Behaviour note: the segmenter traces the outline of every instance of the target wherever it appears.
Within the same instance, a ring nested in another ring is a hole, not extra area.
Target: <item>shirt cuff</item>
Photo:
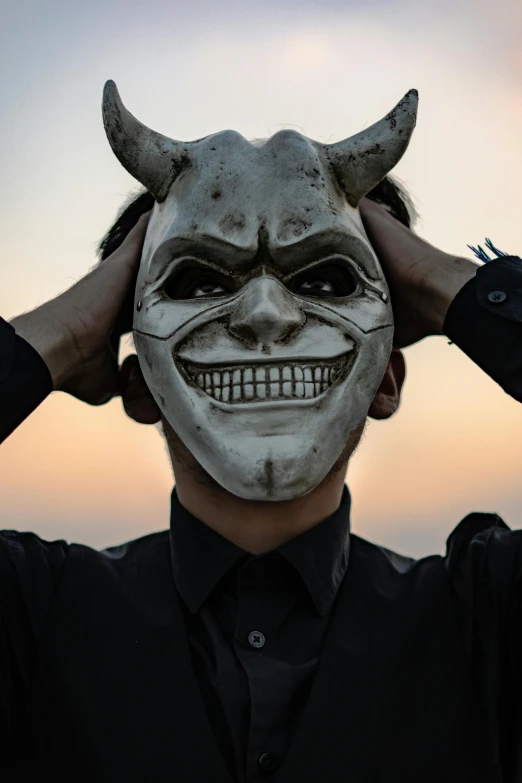
[[[50,372],[43,359],[31,345],[16,333],[12,325],[0,318],[0,443],[53,391],[53,384]]]
[[[467,282],[459,292],[449,307],[444,324],[444,333],[514,398],[522,402],[522,259],[515,256],[506,256],[489,262],[478,268],[475,278]]]

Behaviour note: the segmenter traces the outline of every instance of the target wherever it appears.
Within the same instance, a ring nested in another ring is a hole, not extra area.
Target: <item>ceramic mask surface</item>
[[[363,421],[384,374],[392,348],[393,318],[385,277],[363,228],[357,204],[402,157],[415,126],[417,93],[412,89],[385,119],[347,140],[331,145],[319,144],[290,129],[279,132],[265,142],[252,144],[236,132],[226,131],[189,143],[180,143],[147,129],[123,107],[114,83],[107,82],[104,97],[104,121],[109,140],[120,161],[154,195],[156,202],[148,227],[135,294],[134,338],[142,373],[162,413],[195,458],[218,483],[237,496],[258,500],[285,500],[305,495],[320,483],[338,459],[352,431]]]

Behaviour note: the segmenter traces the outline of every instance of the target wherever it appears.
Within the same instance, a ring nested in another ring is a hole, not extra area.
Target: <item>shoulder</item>
[[[394,590],[394,594],[404,596],[413,592],[417,594],[449,595],[465,629],[468,649],[471,649],[474,630],[480,623],[483,628],[506,627],[522,614],[522,530],[512,530],[498,514],[473,511],[460,521],[447,538],[445,554],[435,554],[417,559],[400,554],[355,536],[352,549],[356,570],[361,580],[367,575]]]
[[[0,619],[10,627],[13,636],[22,636],[22,625],[26,638],[28,633],[38,638],[46,622],[50,607],[68,555],[69,545],[63,540],[48,542],[33,533],[10,530],[2,530],[0,534]]]
[[[447,538],[445,555],[435,554],[417,558],[396,552],[355,535],[351,536],[352,555],[367,569],[371,560],[372,570],[379,569],[391,576],[407,578],[411,581],[421,576],[425,578],[428,573],[443,573],[455,589],[461,590],[487,581],[493,589],[507,597],[522,567],[522,530],[511,530],[498,514],[484,512],[472,512],[462,519]]]
[[[100,551],[82,544],[70,544],[63,540],[46,541],[34,533],[4,530],[0,533],[0,605],[5,602],[24,604],[30,615],[43,618],[58,588],[65,585],[84,583],[103,578],[104,574],[120,574],[139,571],[145,567],[151,568],[158,567],[161,560],[170,557],[168,531],[153,533]]]
[[[33,533],[5,530],[0,532],[0,623],[6,623],[18,649],[26,649],[40,638],[52,616],[64,617],[68,612],[88,612],[90,604],[100,606],[125,594],[130,601],[140,599],[140,584],[145,592],[153,584],[168,584],[167,573],[170,553],[168,529],[99,551],[83,544],[69,544],[63,540],[47,541]]]
[[[155,532],[114,546],[99,550],[80,544],[71,545],[62,581],[63,590],[70,594],[76,594],[80,591],[92,595],[92,589],[98,594],[124,591],[128,592],[132,585],[136,589],[151,582],[157,582],[160,576],[170,572],[170,539],[168,530]]]
[[[111,570],[121,570],[135,566],[142,561],[149,560],[150,557],[161,557],[162,553],[169,556],[169,530],[162,530],[116,545],[99,550],[80,544],[71,544],[68,565],[80,567],[84,564],[86,568],[103,568]]]
[[[521,553],[522,539],[522,530],[512,530],[498,514],[482,512],[472,512],[460,521],[447,538],[445,555],[434,554],[419,558],[399,553],[354,534],[351,535],[351,546],[358,557],[369,558],[386,563],[397,573],[406,573],[419,566],[437,563],[445,567],[450,576],[462,568],[464,562],[472,560],[476,563],[495,565],[501,563],[505,567],[509,565],[514,566]]]
[[[47,541],[30,532],[22,532],[11,530],[0,530],[0,579],[7,578],[11,575],[39,575],[49,581],[56,579],[68,554],[69,546],[64,540]]]
[[[441,557],[437,555],[430,555],[421,559],[400,553],[361,537],[355,534],[350,535],[351,559],[365,562],[364,568],[368,568],[370,560],[373,567],[384,570],[390,574],[401,576],[413,575],[420,568],[430,566],[441,561]]]

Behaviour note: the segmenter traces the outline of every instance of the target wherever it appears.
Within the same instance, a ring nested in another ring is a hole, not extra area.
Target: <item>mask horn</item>
[[[164,201],[172,183],[182,170],[190,165],[186,145],[155,132],[138,121],[126,108],[121,99],[115,83],[109,79],[104,88],[102,108],[104,127],[113,152],[128,172],[147,188],[157,202]]]
[[[416,124],[418,101],[418,91],[412,88],[385,118],[350,138],[331,145],[325,145],[327,156],[351,206],[356,207],[362,198],[380,182],[400,160],[407,148]]]

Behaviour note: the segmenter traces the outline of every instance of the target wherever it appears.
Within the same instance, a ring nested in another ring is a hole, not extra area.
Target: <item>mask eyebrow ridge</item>
[[[161,274],[167,265],[172,262],[174,256],[191,255],[204,258],[208,253],[208,260],[219,266],[223,264],[224,271],[228,268],[249,268],[252,264],[258,251],[257,245],[250,247],[236,245],[221,238],[208,234],[193,235],[172,237],[164,241],[155,250],[149,265],[149,271],[156,276]]]
[[[378,276],[378,270],[370,249],[367,246],[363,239],[353,234],[337,229],[325,228],[296,241],[282,245],[272,246],[271,255],[278,266],[294,269],[313,260],[318,260],[324,255],[336,253],[343,254],[355,255],[355,260],[364,265],[370,277]],[[308,256],[305,260],[303,254]]]
[[[337,229],[325,228],[308,235],[294,242],[283,244],[266,243],[266,237],[262,245],[258,244],[258,237],[251,246],[238,245],[211,234],[193,234],[168,238],[156,248],[149,266],[150,274],[158,278],[164,271],[166,266],[171,264],[176,255],[191,255],[207,259],[225,271],[249,271],[257,261],[288,271],[295,270],[311,261],[320,259],[324,255],[335,253],[354,255],[354,260],[362,264],[370,278],[379,278],[378,269],[370,249],[363,240],[354,234]]]

